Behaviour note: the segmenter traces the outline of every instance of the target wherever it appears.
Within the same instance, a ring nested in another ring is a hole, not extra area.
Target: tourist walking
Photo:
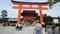
[[[42,25],[38,23],[37,23],[34,29],[33,34],[42,34]]]
[[[60,26],[59,28],[59,34],[60,34]]]
[[[53,25],[52,28],[52,34],[55,34],[55,25]]]

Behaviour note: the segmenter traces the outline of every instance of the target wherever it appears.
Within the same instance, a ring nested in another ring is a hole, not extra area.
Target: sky
[[[11,18],[17,18],[18,13],[18,9],[14,9],[11,7],[15,5],[10,1],[12,0],[0,0],[0,15],[1,15],[1,11],[3,10],[7,10],[8,14],[8,16],[6,17]],[[57,3],[52,6],[53,8],[52,9],[44,10],[43,9],[43,14],[45,14],[49,15],[53,17],[57,17],[60,16],[60,3],[59,2]],[[31,2],[47,2],[47,0],[14,0],[16,1],[20,1]],[[38,13],[39,13],[39,10],[34,10]],[[23,8],[22,12],[24,10]],[[49,7],[48,6],[48,8],[49,8]],[[30,9],[29,8],[29,10],[30,10]],[[1,17],[1,16],[0,16],[0,17]]]

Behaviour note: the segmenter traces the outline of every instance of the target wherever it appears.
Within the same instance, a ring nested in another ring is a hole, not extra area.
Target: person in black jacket
[[[59,34],[60,34],[60,26],[59,28]]]
[[[53,25],[52,28],[52,33],[55,34],[55,25]]]

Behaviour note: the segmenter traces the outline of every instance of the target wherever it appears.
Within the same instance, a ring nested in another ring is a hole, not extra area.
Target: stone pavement
[[[14,26],[5,26],[7,27],[0,26],[0,34],[33,34],[33,31],[35,27],[33,26],[28,26],[24,28],[22,29],[24,30],[20,31],[16,30]],[[45,34],[52,34],[52,29],[50,28],[46,28],[47,30]],[[55,28],[55,34],[59,34],[59,32],[58,28]]]
[[[16,30],[14,26],[11,27],[11,26],[4,27],[0,26],[0,34],[33,34],[34,27],[28,26],[30,27],[26,27],[21,31]]]

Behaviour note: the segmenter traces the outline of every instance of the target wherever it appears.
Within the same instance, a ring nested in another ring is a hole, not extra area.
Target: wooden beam
[[[35,7],[34,8],[32,7],[33,8],[27,7],[22,7],[22,9],[40,9]]]
[[[44,10],[48,10],[48,8],[41,8]]]
[[[42,6],[48,6],[48,4],[42,4]]]
[[[31,7],[23,7],[20,9],[40,9],[38,7],[34,7],[30,6]],[[13,6],[14,9],[18,9],[20,7],[16,6]],[[48,8],[41,8],[44,10],[48,10]]]
[[[32,8],[32,4],[30,4],[30,8]]]
[[[12,8],[16,9],[20,8],[18,6],[13,6]]]

